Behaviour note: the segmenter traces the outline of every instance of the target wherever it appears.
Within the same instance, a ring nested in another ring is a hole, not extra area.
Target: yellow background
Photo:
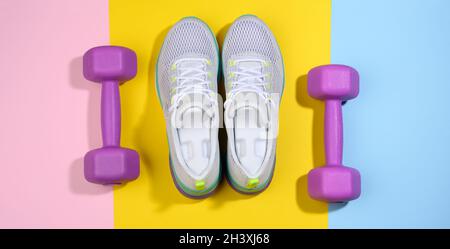
[[[307,195],[306,174],[314,166],[320,166],[324,161],[322,138],[323,107],[321,103],[312,99],[307,96],[305,75],[312,67],[330,62],[330,32],[331,0],[224,0],[220,1],[204,0],[164,0],[152,1],[136,0],[130,1],[110,0],[110,34],[111,44],[126,46],[136,51],[138,58],[138,73],[135,79],[121,86],[122,108],[122,145],[137,150],[141,157],[141,175],[138,180],[115,188],[114,193],[114,213],[115,227],[120,228],[313,228],[327,228],[327,204],[311,200]],[[286,84],[280,111],[280,129],[277,152],[277,163],[272,183],[266,191],[256,196],[248,196],[237,193],[223,180],[215,194],[205,200],[192,200],[185,197],[178,192],[174,185],[169,171],[168,152],[163,114],[158,102],[154,84],[155,64],[160,47],[169,28],[181,18],[185,16],[196,16],[206,22],[216,34],[221,45],[228,26],[241,14],[255,14],[267,23],[276,37],[281,48],[285,64]]]

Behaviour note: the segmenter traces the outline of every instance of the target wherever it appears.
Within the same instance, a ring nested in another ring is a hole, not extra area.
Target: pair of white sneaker
[[[171,173],[178,190],[190,197],[204,197],[213,192],[221,178],[221,165],[218,136],[219,127],[224,121],[228,138],[227,153],[227,178],[232,187],[242,193],[256,193],[265,189],[272,179],[275,163],[276,140],[278,129],[278,109],[284,85],[284,71],[282,57],[277,43],[269,28],[257,17],[247,14],[237,19],[231,26],[226,35],[222,50],[222,64],[219,58],[219,49],[214,34],[204,22],[194,17],[184,18],[173,26],[166,37],[158,58],[156,73],[156,87],[166,120],[167,135],[169,144]],[[222,66],[226,95],[223,114],[217,83],[220,65]]]

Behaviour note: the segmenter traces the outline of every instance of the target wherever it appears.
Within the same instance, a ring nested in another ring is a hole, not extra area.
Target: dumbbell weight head
[[[117,46],[101,46],[99,47],[94,47],[87,51],[83,57],[83,73],[85,78],[91,81],[101,83],[110,80],[116,81],[121,83],[135,77],[137,69],[137,58],[135,52],[128,48]]]
[[[118,184],[136,179],[139,175],[139,156],[137,152],[130,149],[118,147],[105,147],[89,151],[84,158],[84,172],[86,180],[90,182],[102,184]]]
[[[315,199],[330,202],[345,202],[356,199],[360,196],[361,188],[360,190],[361,182],[360,173],[355,169],[341,165],[327,165],[322,167],[316,168],[310,171],[308,175],[308,190],[310,195]]]
[[[309,95],[317,99],[326,100],[337,100],[346,101],[355,98],[359,92],[359,75],[357,71],[351,67],[343,65],[322,65],[324,66],[319,66],[309,71],[308,76],[308,91]]]
[[[112,135],[117,136],[119,139],[108,139],[108,143],[105,147],[89,151],[84,158],[84,172],[86,180],[90,182],[102,184],[118,184],[136,179],[139,175],[139,156],[137,152],[133,150],[120,147],[120,98],[119,98],[117,84],[133,78],[136,74],[137,68],[137,58],[135,52],[125,47],[111,46],[102,46],[93,48],[87,51],[83,57],[83,73],[86,79],[100,83],[110,82],[106,85],[101,86],[113,91],[104,92],[108,96],[102,96],[102,119],[103,119],[103,112],[107,113],[105,123],[105,127],[102,120],[102,130],[106,130],[106,135],[108,138]],[[107,105],[103,106],[103,99],[105,99]],[[117,96],[111,95],[116,90]]]

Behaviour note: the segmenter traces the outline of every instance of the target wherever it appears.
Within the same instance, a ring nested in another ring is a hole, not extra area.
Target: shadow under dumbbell
[[[81,56],[75,58],[70,61],[69,68],[69,81],[72,88],[76,90],[81,90],[85,91],[88,95],[88,103],[86,112],[87,114],[87,121],[86,125],[87,131],[86,137],[88,142],[89,149],[94,149],[102,145],[101,136],[100,116],[100,112],[101,86],[97,84],[94,84],[83,77],[83,60]]]
[[[341,209],[345,207],[348,203],[349,202],[343,202],[341,203],[329,203],[328,208],[329,212],[333,212]]]
[[[324,107],[323,103],[310,97],[307,90],[307,74],[298,77],[296,84],[296,101],[300,106],[312,109],[313,113],[312,132],[312,136],[311,143],[313,155],[313,167],[319,167],[325,164],[325,158],[323,141],[324,141],[323,131],[324,125]],[[307,175],[304,175],[298,178],[296,186],[297,194],[297,203],[300,209],[309,213],[325,213],[328,211],[327,204],[313,199],[308,195],[307,179]],[[299,165],[302,167],[308,167],[308,165]]]
[[[74,161],[70,166],[69,171],[69,187],[70,191],[74,194],[83,195],[99,195],[109,193],[112,191],[112,187],[103,185],[93,184],[85,180],[84,173],[84,167],[83,158],[79,158]]]
[[[308,193],[307,184],[307,175],[302,175],[304,176],[299,177],[296,184],[297,194],[296,198],[297,204],[301,210],[307,213],[324,213],[328,212],[326,203],[315,200],[310,197]]]
[[[325,110],[323,102],[318,100],[314,99],[308,95],[307,86],[307,75],[301,75],[297,80],[297,88],[296,95],[297,103],[302,106],[313,110],[312,134],[312,140],[311,140],[313,155],[313,167],[319,167],[325,164],[324,142],[324,112]]]

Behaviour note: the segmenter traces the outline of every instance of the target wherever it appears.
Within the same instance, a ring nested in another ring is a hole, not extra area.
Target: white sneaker
[[[188,17],[182,19],[172,27],[166,37],[158,58],[156,73],[156,86],[165,117],[170,156],[170,166],[172,175],[177,188],[184,194],[190,197],[204,197],[211,193],[217,186],[220,178],[220,158],[218,138],[219,118],[217,87],[217,81],[219,60],[217,43],[214,34],[204,22],[195,17]]]
[[[284,84],[284,73],[282,57],[277,43],[269,28],[258,17],[246,15],[237,19],[231,26],[226,35],[222,52],[222,61],[225,80],[226,97],[224,119],[228,137],[227,174],[230,184],[237,190],[244,193],[255,193],[264,190],[269,184],[272,178],[275,164],[276,140],[278,132],[278,111]]]

